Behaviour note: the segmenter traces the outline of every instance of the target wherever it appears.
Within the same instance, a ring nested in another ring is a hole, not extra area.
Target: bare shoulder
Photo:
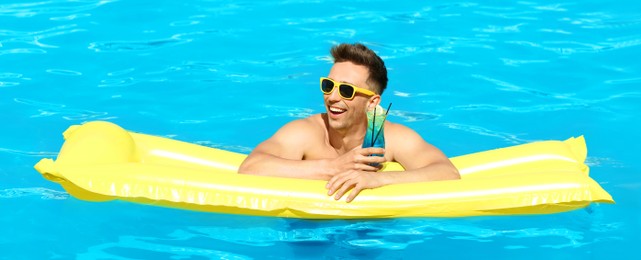
[[[404,125],[387,121],[385,123],[385,135],[386,139],[390,138],[395,140],[393,141],[407,141],[409,142],[416,141],[417,138],[423,141],[422,137],[418,133],[412,129]]]
[[[387,121],[385,124],[385,132],[386,146],[388,149],[392,148],[392,151],[395,152],[400,149],[404,149],[405,151],[408,147],[421,146],[427,144],[420,134],[419,134],[414,130],[402,124],[394,123]]]
[[[386,122],[385,127],[386,150],[391,153],[393,160],[401,163],[406,169],[411,168],[418,168],[433,162],[447,159],[441,150],[425,141],[423,137],[414,130],[404,125],[390,122]]]
[[[314,115],[307,118],[299,119],[290,122],[281,127],[276,133],[256,147],[252,153],[266,153],[289,159],[301,159],[309,148],[309,147],[313,145],[313,140],[318,139],[320,135],[324,134],[323,123],[320,115]]]
[[[275,135],[281,135],[285,136],[289,139],[294,138],[305,138],[311,136],[317,136],[321,133],[325,131],[322,119],[320,114],[316,115],[313,115],[309,117],[292,121],[283,126]]]

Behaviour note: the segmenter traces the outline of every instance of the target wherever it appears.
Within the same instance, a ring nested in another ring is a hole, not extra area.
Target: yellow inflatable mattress
[[[592,202],[614,203],[612,197],[588,176],[589,169],[584,163],[588,151],[582,136],[562,141],[541,141],[450,158],[461,173],[462,180],[399,184],[364,191],[351,203],[328,196],[324,181],[259,176],[236,174],[237,170],[246,155],[165,138],[130,132],[112,123],[97,121],[70,127],[63,135],[66,140],[56,160],[43,159],[34,166],[46,179],[59,183],[65,190],[78,199],[93,201],[121,200],[193,210],[237,214],[316,219],[426,217],[452,217],[490,215],[544,214],[568,211],[588,206]],[[403,170],[399,164],[388,163],[383,170]]]

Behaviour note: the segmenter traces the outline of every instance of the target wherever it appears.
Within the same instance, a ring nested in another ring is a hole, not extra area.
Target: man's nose
[[[335,87],[329,95],[328,99],[332,101],[340,101],[342,98],[339,93],[339,87]]]

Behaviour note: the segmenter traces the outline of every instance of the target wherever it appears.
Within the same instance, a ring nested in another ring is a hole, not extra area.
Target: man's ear
[[[381,96],[379,95],[374,95],[368,99],[367,108],[369,110],[373,110],[375,107],[379,105],[381,100]]]

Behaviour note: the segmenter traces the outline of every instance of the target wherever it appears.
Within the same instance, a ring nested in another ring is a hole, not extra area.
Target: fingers
[[[370,162],[372,163],[365,162],[361,162],[363,163],[358,163],[354,165],[353,169],[356,170],[366,171],[373,172],[377,171],[381,169],[383,165],[381,163],[383,162]]]
[[[347,180],[347,181],[343,183],[341,187],[336,192],[334,196],[335,201],[336,200],[340,200],[340,199],[345,193],[351,189],[353,188],[351,187],[356,185],[355,184],[352,180]]]
[[[386,160],[384,156],[377,156],[385,153],[385,150],[382,148],[362,148],[354,157],[354,162],[362,164],[378,164],[386,162]]]
[[[359,185],[355,185],[354,187],[347,198],[346,197],[346,202],[348,203],[354,200],[354,199],[363,189],[363,187]]]
[[[328,189],[328,196],[334,196],[334,200],[338,200],[345,195],[348,191],[352,190],[346,199],[346,202],[350,202],[364,189],[370,188],[377,183],[376,178],[372,173],[381,169],[386,160],[384,156],[377,156],[385,154],[385,149],[376,147],[362,148],[356,147],[349,153],[339,157],[337,161],[340,171],[329,180],[325,187]]]
[[[345,186],[345,182],[346,182],[353,177],[350,176],[355,173],[351,172],[346,172],[335,176],[330,179],[327,184],[326,187],[328,190],[328,196],[331,196],[341,188]]]
[[[329,196],[333,195],[338,188],[341,187],[342,183],[344,183],[344,179],[346,175],[346,173],[341,174],[337,175],[336,175],[330,179],[326,185],[326,187],[328,190],[328,196]]]
[[[359,158],[357,162],[365,164],[382,163],[386,162],[386,160],[384,157],[378,156],[363,156]]]
[[[347,192],[351,190],[350,194],[346,197],[346,202],[351,202],[363,189],[367,188],[365,182],[367,182],[364,174],[366,173],[355,171],[351,171],[340,175],[335,176],[327,183],[326,188],[328,188],[328,197],[333,195],[335,200],[340,200]]]
[[[370,147],[366,148],[363,148],[358,151],[359,154],[364,156],[368,156],[376,154],[383,154],[385,153],[385,149],[384,148],[374,147]]]
[[[375,155],[381,155],[385,153],[385,149],[381,148],[372,147],[368,148],[362,148],[358,147],[353,149],[350,153],[345,154],[335,159],[334,160],[334,164],[338,171],[356,170],[367,171],[377,171],[381,169],[381,167],[379,164],[387,162],[384,156],[372,156]]]

